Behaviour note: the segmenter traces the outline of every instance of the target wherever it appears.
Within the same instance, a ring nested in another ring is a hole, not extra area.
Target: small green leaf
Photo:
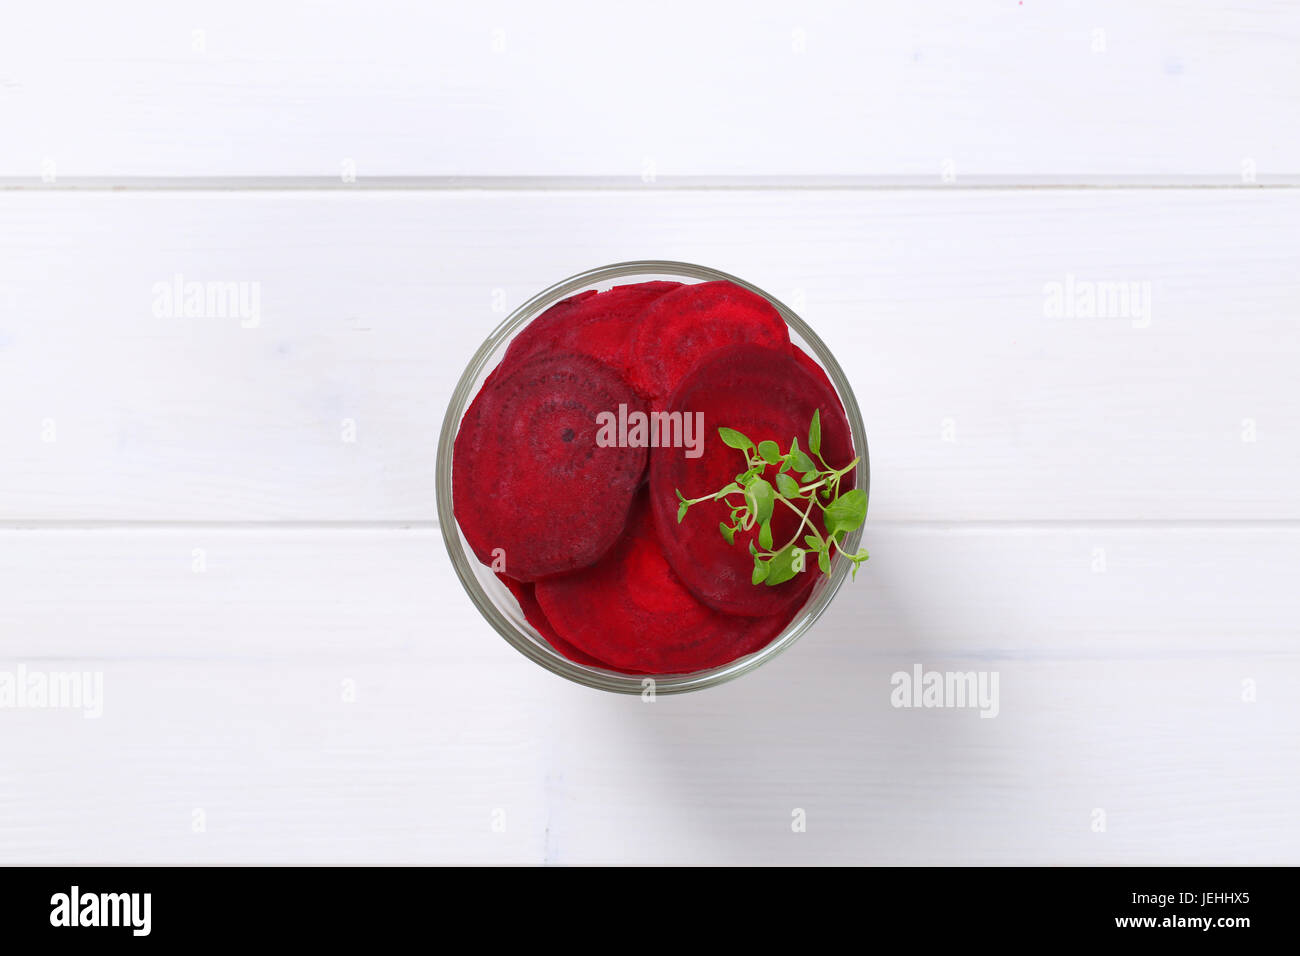
[[[762,478],[756,478],[745,487],[745,496],[751,512],[758,523],[762,524],[770,519],[775,501],[775,493],[772,485]]]
[[[729,484],[720,490],[713,496],[714,500],[720,500],[732,493],[740,491],[740,486],[734,482]]]
[[[797,438],[792,439],[788,451],[784,455],[777,440],[765,439],[756,444],[745,434],[729,427],[716,429],[723,443],[742,452],[747,467],[727,486],[697,499],[687,499],[680,489],[675,489],[680,524],[693,504],[709,501],[721,502],[729,514],[729,520],[718,523],[719,533],[734,547],[737,532],[758,529],[756,534],[745,536],[748,549],[754,561],[753,584],[779,585],[805,571],[807,554],[817,554],[820,571],[828,573],[834,562],[831,549],[841,547],[845,537],[865,522],[866,494],[854,489],[840,496],[841,479],[856,466],[857,460],[838,470],[820,458],[820,412],[815,410],[810,422],[807,454]],[[772,524],[775,500],[779,497],[787,506],[799,501],[802,507],[817,503],[824,511],[825,534],[814,528],[800,539],[805,548],[790,542],[773,554],[774,534]],[[843,555],[852,563],[854,575],[867,556],[864,550],[855,555]],[[743,504],[736,505],[733,494],[743,495]]]
[[[828,533],[833,535],[839,532],[850,532],[861,526],[865,519],[867,504],[867,495],[860,489],[852,489],[828,504],[825,509],[825,525]]]
[[[793,569],[796,557],[795,551],[803,552],[792,544],[778,551],[770,560],[764,582],[771,587],[792,579],[798,573]]]
[[[720,437],[727,446],[744,451],[753,446],[753,442],[741,432],[725,427],[719,427],[718,432]]]

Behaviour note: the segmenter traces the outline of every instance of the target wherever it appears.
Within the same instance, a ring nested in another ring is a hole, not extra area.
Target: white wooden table
[[[104,712],[0,709],[0,862],[483,862],[1300,863],[1300,387],[1300,4],[1205,2],[842,4],[479,5],[334,3],[17,6],[0,38],[0,670],[102,671]],[[797,648],[737,683],[649,704],[575,687],[526,662],[480,620],[449,569],[434,511],[435,440],[452,386],[479,341],[517,304],[560,277],[633,257],[692,260],[742,275],[801,310],[848,369],[867,422],[873,469],[868,566]],[[916,665],[1000,673],[1001,714],[892,708],[889,675]],[[258,289],[258,321],[165,314],[154,290],[177,277]],[[1051,286],[1106,281],[1149,283],[1151,311],[1139,318],[1052,315]]]

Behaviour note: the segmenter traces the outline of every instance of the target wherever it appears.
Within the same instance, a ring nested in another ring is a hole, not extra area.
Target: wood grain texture
[[[501,640],[485,625],[453,576],[440,531],[425,529],[271,529],[200,527],[24,530],[0,532],[0,576],[9,584],[0,613],[5,655],[18,659],[54,656],[112,662],[179,659],[272,662],[349,660],[355,653],[396,664],[407,660],[445,675],[458,669],[491,674]],[[1300,530],[1292,526],[1111,526],[1084,524],[1072,527],[900,526],[868,523],[864,542],[873,559],[792,654],[832,670],[836,656],[919,654],[1051,661],[1277,653],[1295,651],[1300,619],[1286,585],[1300,573]]]
[[[478,345],[509,309],[564,276],[612,261],[656,257],[702,262],[739,274],[795,306],[846,365],[866,421],[873,465],[873,520],[1251,520],[1300,518],[1293,480],[1300,404],[1292,379],[1300,353],[1299,192],[1070,191],[846,192],[510,192],[343,194],[290,193],[8,194],[0,197],[8,249],[0,264],[1,511],[7,521],[433,521],[436,439],[453,385]],[[154,285],[186,280],[243,282],[260,290],[257,327],[243,328],[239,319],[155,316]],[[1147,319],[1050,317],[1046,287],[1076,281],[1148,283],[1152,302]]]
[[[1295,864],[1300,861],[1300,604],[1300,497],[1294,492],[1300,442],[1300,190],[1300,6],[1287,1],[888,4],[664,3],[650,9],[550,4],[186,3],[25,5],[6,12],[0,57],[0,677],[19,668],[103,673],[103,715],[0,707],[0,863],[498,863]],[[648,257],[701,262],[742,276],[781,298],[812,323],[847,370],[866,421],[873,469],[868,565],[795,648],[745,678],[705,692],[646,703],[570,685],[519,656],[485,624],[451,573],[434,512],[435,441],[452,387],[481,340],[518,304],[561,278],[604,263]],[[998,674],[1000,713],[894,708],[890,676],[914,667]],[[158,314],[156,287],[180,277],[257,289],[257,321]],[[1150,309],[1137,317],[1069,318],[1052,312],[1053,282],[1149,285]]]
[[[906,4],[665,2],[632,15],[619,5],[498,3],[471,5],[407,2],[386,6],[381,16],[361,0],[279,4],[182,2],[144,9],[32,5],[13,12],[0,39],[0,126],[6,133],[0,176],[38,184],[42,177],[219,176],[465,176],[570,175],[627,177],[892,175],[931,178],[1003,175],[1094,181],[1116,175],[1207,176],[1226,182],[1300,175],[1300,130],[1292,123],[1300,81],[1300,12],[1294,3],[1171,2],[1018,3],[1007,0]]]
[[[25,586],[2,604],[6,652],[0,667],[104,673],[103,717],[64,711],[2,711],[0,857],[5,862],[395,862],[1290,863],[1300,851],[1292,810],[1300,791],[1298,618],[1284,591],[1298,571],[1299,533],[1290,530],[1154,529],[1002,530],[884,529],[868,535],[874,559],[807,638],[759,671],[709,692],[647,703],[574,687],[525,661],[481,621],[449,572],[436,531],[56,530],[0,533],[0,575]],[[919,663],[929,669],[998,672],[1001,710],[993,720],[972,711],[893,708],[890,675]],[[790,831],[795,808],[807,812],[807,833]],[[192,572],[193,546],[205,548],[206,572]],[[1243,702],[1243,680],[1256,682],[1256,702]],[[1106,832],[1091,829],[1095,809],[1106,811]],[[192,832],[194,810],[204,811],[204,832]]]

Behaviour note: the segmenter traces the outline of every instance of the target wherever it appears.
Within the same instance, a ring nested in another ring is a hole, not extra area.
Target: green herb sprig
[[[816,554],[819,570],[829,575],[833,554],[837,552],[853,563],[853,579],[860,565],[869,558],[865,549],[851,555],[840,547],[846,536],[864,524],[867,505],[867,493],[857,488],[840,493],[840,480],[859,463],[859,457],[840,469],[831,468],[820,455],[820,411],[814,411],[808,435],[808,453],[800,449],[797,437],[792,440],[789,450],[783,453],[775,440],[754,441],[739,431],[724,427],[717,429],[722,442],[743,454],[746,466],[731,483],[711,494],[687,500],[677,489],[678,506],[677,519],[681,524],[691,506],[707,501],[724,501],[730,509],[730,522],[721,522],[718,529],[729,544],[734,544],[735,533],[758,526],[758,546],[751,540],[749,550],[754,559],[752,584],[773,586],[789,580],[804,570],[807,554]],[[791,539],[774,548],[771,519],[777,507],[789,507],[801,520]],[[824,535],[813,519],[813,508],[822,509]],[[770,466],[777,466],[771,483],[764,476]]]

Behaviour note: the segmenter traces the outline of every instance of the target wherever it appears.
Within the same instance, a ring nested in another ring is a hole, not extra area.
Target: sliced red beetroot
[[[662,448],[652,450],[649,486],[656,525],[670,566],[695,596],[714,609],[732,614],[758,616],[787,613],[801,604],[819,572],[816,560],[807,560],[805,572],[779,585],[752,584],[753,560],[748,549],[759,529],[737,532],[731,545],[720,535],[719,524],[729,520],[729,507],[722,502],[707,501],[692,506],[681,523],[677,522],[678,490],[689,500],[724,488],[745,468],[743,453],[723,444],[716,429],[726,427],[740,431],[755,442],[774,440],[784,452],[796,437],[807,452],[809,427],[814,411],[819,411],[822,456],[830,467],[841,468],[854,459],[851,431],[834,390],[791,355],[788,347],[776,350],[750,344],[727,348],[699,364],[679,385],[666,404],[668,412],[703,412],[705,425],[702,456],[687,458],[682,449]],[[778,505],[771,523],[774,545],[779,547],[792,538],[802,521],[790,508]],[[841,479],[841,491],[851,488],[855,470]],[[768,481],[774,480],[774,469],[769,467]]]
[[[582,650],[618,669],[654,674],[683,673],[720,666],[764,647],[783,630],[793,614],[757,619],[719,613],[701,603],[683,585],[667,564],[644,494],[633,507],[624,536],[603,560],[585,570],[537,582],[536,596],[546,616],[560,636]]]
[[[505,572],[522,582],[587,566],[601,557],[621,534],[634,493],[642,481],[647,456],[644,448],[598,446],[596,415],[626,406],[629,412],[644,411],[644,403],[612,369],[590,357],[570,352],[547,352],[527,359],[487,381],[469,407],[456,437],[453,461],[453,506],[458,523],[478,559],[489,566],[503,557]]]
[[[557,303],[519,332],[508,349],[501,364],[514,363],[543,351],[562,350],[578,352],[605,362],[627,379],[629,372],[633,337],[646,307],[663,295],[682,286],[679,282],[649,281],[641,283],[618,286],[604,292],[586,291]]]
[[[820,364],[797,345],[792,342],[790,346],[791,353],[797,362],[821,381],[829,390],[834,391],[834,387],[826,371]]]
[[[789,341],[788,328],[778,312],[766,299],[730,282],[713,281],[684,286],[655,300],[644,312],[632,346],[631,383],[657,408],[677,384],[697,363],[720,348],[741,343],[753,343],[784,349]]]
[[[507,575],[498,572],[497,575],[515,597],[526,620],[557,652],[574,662],[590,666],[606,668],[609,666],[582,651],[559,636],[551,625],[535,596],[534,584],[515,580]]]

